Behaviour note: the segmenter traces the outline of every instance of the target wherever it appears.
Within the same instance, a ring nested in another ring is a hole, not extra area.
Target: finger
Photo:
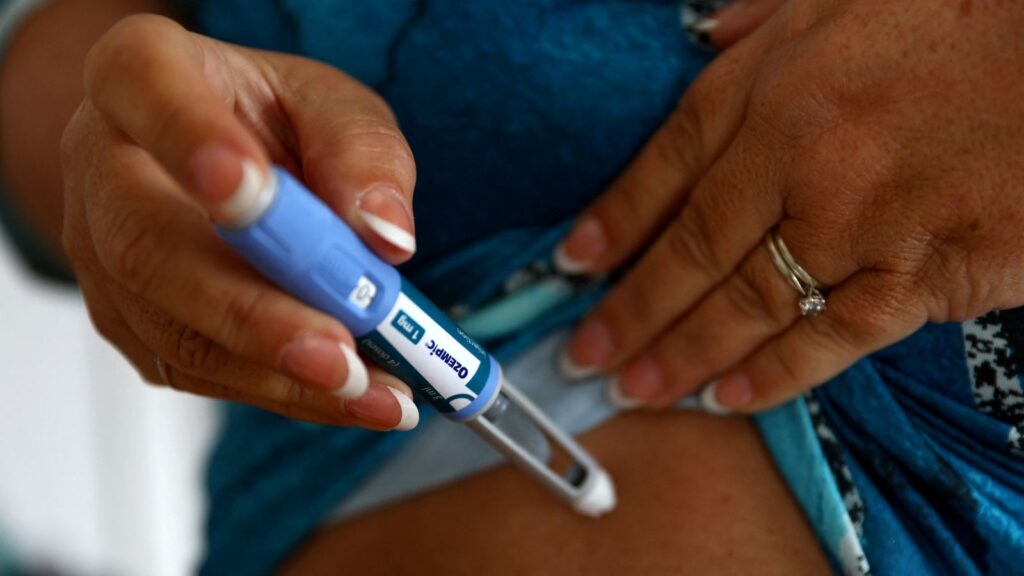
[[[714,377],[733,367],[767,340],[784,330],[799,318],[799,293],[775,266],[765,242],[761,240],[733,273],[686,313],[660,338],[653,348],[622,370],[612,384],[618,388],[610,393],[610,397],[623,399],[625,404],[664,407],[693,392]],[[795,260],[813,270],[816,279],[828,279],[827,285],[839,284],[858,270],[856,255],[847,251],[845,243],[832,234],[822,239],[819,228],[810,229],[802,222],[788,218],[775,228],[780,237],[793,239],[787,245]]]
[[[732,272],[761,240],[768,229],[781,219],[783,200],[773,151],[763,139],[741,135],[698,185],[689,202],[638,263],[588,316],[570,339],[567,349],[567,365],[577,367],[574,372],[603,371],[617,367],[651,344],[652,340]]]
[[[143,300],[125,292],[111,281],[106,289],[118,303],[118,308],[133,332],[142,343],[145,353],[131,357],[139,366],[159,355],[166,367],[164,383],[174,388],[211,397],[245,403],[273,411],[289,417],[338,425],[357,425],[370,428],[408,430],[418,424],[418,413],[406,386],[393,377],[378,370],[369,372],[369,384],[365,392],[357,398],[348,398],[300,385],[293,379],[240,358],[194,330],[173,320]]]
[[[719,373],[734,366],[761,343],[788,327],[798,316],[795,291],[780,275],[772,263],[766,249],[759,245],[747,257],[737,270],[705,299],[667,331],[652,348],[621,370],[611,385],[617,389],[609,397],[623,399],[626,406],[633,407],[641,405],[663,407],[695,391]]]
[[[234,112],[234,108],[264,108],[277,114],[261,111],[283,126],[275,127],[298,151],[307,183],[347,219],[374,250],[394,263],[405,260],[416,251],[410,200],[416,174],[411,153],[386,104],[370,90],[331,67],[305,59],[233,48],[192,34],[171,21],[154,17],[137,17],[124,22],[105,36],[89,56],[86,73],[87,93],[96,106],[116,126],[153,155],[220,223],[244,219],[258,199],[266,172],[266,155],[261,144]]]
[[[694,11],[684,12],[684,25],[693,40],[699,44],[719,49],[725,49],[744,39],[771,17],[785,2],[785,0],[735,0],[712,14],[700,14]]]
[[[161,384],[160,376],[154,361],[154,355],[137,336],[127,323],[116,306],[106,293],[103,279],[105,274],[93,250],[85,218],[82,196],[69,193],[64,200],[62,245],[74,270],[74,274],[92,324],[98,333],[121,353],[138,372],[144,381],[154,384]],[[73,174],[72,165],[65,165],[65,175]],[[77,114],[74,122],[83,121]],[[69,182],[68,189],[76,185]]]
[[[328,65],[296,57],[275,55],[267,59],[274,71],[274,87],[278,100],[294,131],[304,179],[309,186],[350,223],[377,253],[394,263],[408,259],[416,250],[412,204],[416,173],[413,155],[387,104],[370,89]]]
[[[925,324],[928,316],[924,306],[912,304],[919,301],[906,278],[891,272],[867,270],[858,273],[828,294],[828,308],[822,315],[799,319],[792,327],[768,342],[717,382],[715,393],[719,403],[734,410],[757,411],[779,404],[835,376],[864,356],[898,341]]]
[[[216,58],[198,38],[170,19],[149,15],[140,15],[123,19],[98,41],[87,57],[84,74],[87,98],[111,124],[145,149],[187,190],[195,193],[199,201],[219,220],[237,217],[240,206],[229,202],[243,180],[244,162],[259,173],[265,173],[267,160],[263,146],[234,113],[234,107],[240,104],[233,88],[236,80],[222,58]],[[215,152],[204,162],[195,156],[203,150]]]
[[[310,308],[273,287],[231,253],[215,235],[203,215],[178,192],[174,183],[157,169],[151,157],[129,142],[117,142],[118,135],[112,134],[97,162],[96,172],[104,178],[87,186],[86,216],[98,261],[126,296],[150,302],[183,326],[188,326],[230,352],[275,371],[286,374],[312,387],[350,397],[358,396],[367,389],[366,367],[356,354],[352,336],[337,320]]]
[[[582,213],[555,253],[555,265],[565,273],[598,273],[613,269],[625,262],[639,249],[648,243],[686,200],[686,193],[728,148],[743,120],[759,56],[754,43],[723,55],[711,63],[689,88],[677,108],[606,192]]]
[[[337,426],[354,426],[381,431],[396,430],[403,431],[413,429],[419,418],[406,416],[405,408],[397,397],[403,395],[382,382],[371,382],[368,392],[362,397],[344,403],[343,409],[338,409],[339,399],[330,397],[310,395],[306,401],[296,402],[286,394],[273,395],[254,394],[244,390],[176,372],[169,368],[168,385],[176,390],[215,399],[246,404],[290,418],[318,424]]]

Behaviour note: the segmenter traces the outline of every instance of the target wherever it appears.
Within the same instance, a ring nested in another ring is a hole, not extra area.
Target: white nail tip
[[[642,401],[625,395],[622,391],[619,385],[617,377],[609,383],[606,390],[606,394],[609,401],[612,405],[622,410],[632,410],[642,406]]]
[[[401,421],[392,429],[399,431],[406,431],[414,429],[418,425],[419,419],[419,412],[415,404],[410,398],[400,391],[394,388],[389,387],[388,389],[397,399],[402,412]]]
[[[578,275],[587,272],[589,268],[589,263],[575,260],[568,256],[565,251],[564,244],[559,244],[552,257],[555,270],[559,272],[568,275]]]
[[[562,376],[568,380],[583,380],[588,378],[597,374],[597,368],[592,366],[579,366],[571,359],[567,351],[563,351],[559,357],[558,364],[559,371]]]
[[[699,33],[708,33],[718,28],[720,24],[718,20],[711,18],[701,18],[689,26],[691,31]]]
[[[368,389],[369,381],[367,369],[365,365],[353,348],[343,342],[340,346],[348,367],[348,374],[345,382],[341,387],[336,390],[335,394],[340,397],[347,399],[355,399],[361,397]]]
[[[704,387],[699,394],[700,404],[705,411],[712,414],[722,415],[733,414],[732,410],[724,406],[716,398],[717,382],[711,382]]]
[[[242,179],[232,197],[216,208],[221,222],[226,225],[233,226],[244,226],[258,219],[273,198],[274,181],[272,175],[265,179],[259,167],[253,161],[246,160],[242,162]]]
[[[409,253],[414,253],[416,250],[416,240],[414,236],[399,226],[366,211],[360,211],[360,214],[366,224],[378,235],[386,241],[399,249]]]

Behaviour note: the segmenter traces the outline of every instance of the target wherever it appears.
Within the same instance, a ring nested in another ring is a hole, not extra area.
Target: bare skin
[[[830,574],[830,569],[818,543],[776,469],[750,420],[739,417],[722,418],[695,413],[624,414],[581,437],[583,442],[609,470],[617,483],[619,506],[610,516],[597,520],[583,518],[553,500],[551,496],[517,470],[505,466],[322,531],[310,538],[281,571],[286,575],[337,574],[341,568],[352,574],[717,574]],[[455,555],[451,542],[460,543]],[[458,535],[442,539],[437,534]]]

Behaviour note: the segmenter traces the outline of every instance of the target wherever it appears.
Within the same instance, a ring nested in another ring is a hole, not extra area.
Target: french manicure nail
[[[743,371],[735,371],[724,376],[717,381],[713,386],[715,399],[723,406],[729,409],[738,409],[750,403],[753,398],[753,390],[750,378]]]
[[[569,355],[568,350],[563,350],[560,355],[558,361],[559,372],[565,379],[573,381],[583,380],[596,375],[598,371],[596,366],[581,366],[576,364]]]
[[[618,378],[613,378],[606,388],[606,394],[609,401],[612,405],[622,410],[632,410],[641,406],[644,403],[639,399],[627,396],[622,391]]]
[[[712,382],[704,386],[700,392],[698,397],[701,408],[706,412],[718,415],[724,415],[731,414],[733,411],[720,403],[717,398],[717,382]]]
[[[584,216],[575,224],[567,237],[558,245],[553,256],[553,264],[559,272],[569,275],[577,275],[588,271],[595,261],[608,247],[607,235],[601,222],[593,216]]]
[[[341,343],[340,348],[345,358],[348,368],[348,373],[344,384],[334,392],[339,396],[348,399],[354,399],[363,395],[367,390],[369,383],[369,379],[367,369],[361,358],[357,354],[355,350],[346,343]]]
[[[401,418],[398,424],[393,427],[394,430],[401,431],[406,431],[411,430],[417,426],[419,421],[419,412],[414,402],[404,393],[394,388],[388,388],[397,400],[401,410]]]
[[[396,401],[392,388],[378,382],[369,384],[367,391],[360,398],[345,400],[344,407],[348,414],[374,427],[392,429],[396,420],[400,422],[405,416],[401,403]]]
[[[707,50],[716,50],[711,41],[710,34],[719,27],[720,22],[714,15],[725,2],[704,0],[691,0],[683,4],[681,10],[681,24],[692,42]]]
[[[259,216],[272,199],[272,188],[267,185],[267,178],[262,169],[254,161],[243,158],[237,153],[223,145],[211,144],[203,147],[193,156],[191,164],[193,183],[195,191],[201,202],[211,213],[215,220],[223,224],[235,226],[247,224]]]
[[[576,331],[567,345],[561,362],[563,369],[568,368],[566,375],[570,376],[574,374],[584,377],[597,373],[601,366],[612,356],[615,347],[611,330],[602,322],[595,319],[586,319]]]
[[[368,383],[367,371],[365,365],[352,348],[346,344],[318,335],[305,335],[285,346],[281,353],[280,364],[285,372],[302,381],[317,387],[326,389],[344,398],[356,398],[365,393]]]
[[[378,185],[363,192],[358,196],[357,205],[361,218],[372,231],[384,240],[401,251],[412,254],[416,251],[416,241],[413,229],[413,220],[407,205],[397,191],[388,186]]]

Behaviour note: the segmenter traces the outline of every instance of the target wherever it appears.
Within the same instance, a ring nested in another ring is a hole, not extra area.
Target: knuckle
[[[216,330],[217,337],[229,349],[237,352],[243,350],[247,335],[253,333],[253,326],[257,324],[256,319],[266,306],[266,294],[260,289],[250,289],[235,295],[229,299],[219,320]]]
[[[700,96],[694,96],[691,90],[668,117],[658,135],[652,142],[656,152],[660,154],[670,166],[675,166],[682,170],[691,170],[703,164],[702,152],[703,148],[703,124],[698,107],[693,101],[699,101]]]
[[[237,390],[231,387],[215,382],[205,381],[202,386],[209,391],[209,394],[216,398],[223,400],[236,402],[244,400],[244,395]]]
[[[387,159],[389,166],[397,166],[408,165],[410,170],[414,165],[414,158],[411,148],[402,132],[394,125],[373,116],[359,116],[346,119],[344,125],[337,132],[341,137],[324,140],[324,150],[314,151],[317,155],[329,159],[345,158],[357,154],[361,156],[370,155],[379,159]]]
[[[666,248],[672,261],[684,272],[691,272],[694,268],[705,271],[717,278],[722,276],[723,271],[718,259],[715,254],[707,222],[697,209],[691,207],[683,211],[674,224],[667,229],[665,238]]]
[[[309,407],[315,406],[318,399],[317,394],[295,381],[288,379],[282,392],[279,404],[280,410],[282,414],[290,418],[297,419],[303,419],[304,410]]]
[[[726,283],[724,292],[731,306],[742,316],[762,322],[766,320],[768,324],[775,326],[782,326],[790,319],[790,315],[785,313],[783,304],[777,296],[778,292],[770,286],[765,278],[753,275],[747,267],[743,267]]]
[[[890,144],[881,136],[872,134],[870,130],[849,123],[823,129],[821,134],[794,145],[791,164],[790,183],[793,188],[814,191],[838,190],[858,193],[830,194],[829,199],[842,201],[839,207],[851,212],[862,208],[872,197],[871,191],[884,190],[893,186],[894,159]]]
[[[188,326],[173,321],[169,330],[173,346],[174,365],[186,373],[198,375],[212,376],[221,372],[228,363],[229,355],[227,351],[205,336]]]
[[[163,227],[157,220],[144,218],[134,211],[126,210],[107,232],[106,250],[99,250],[101,260],[112,276],[120,282],[130,291],[136,294],[144,293],[154,280],[161,264],[162,245],[165,236],[162,232]]]

